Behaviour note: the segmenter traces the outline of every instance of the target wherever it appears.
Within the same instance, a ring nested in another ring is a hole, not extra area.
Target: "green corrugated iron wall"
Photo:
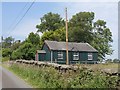
[[[79,52],[79,60],[73,60],[73,55],[74,51],[69,51],[69,63],[70,63],[74,64],[72,63],[77,62],[83,63],[85,61],[90,61],[88,62],[93,61],[91,62],[96,61],[97,61],[98,53],[93,53],[93,60],[88,60],[88,52]],[[52,61],[55,62],[56,61],[61,64],[65,64],[66,62],[66,51],[62,51],[63,53],[63,59],[61,60],[62,59],[58,59],[58,52],[61,50],[55,50],[53,51],[52,52]],[[44,44],[43,49],[44,50],[46,51],[45,58],[44,57],[42,58],[41,56],[43,55],[39,55],[39,59],[40,58],[39,60],[46,59],[44,60],[47,61],[51,61],[51,52],[47,46],[48,45]]]
[[[46,44],[44,44],[43,49],[44,50],[46,51],[46,56],[45,61],[50,61],[51,57],[51,53],[49,49]]]
[[[77,63],[75,62],[79,63],[77,62],[84,63],[84,61],[88,61],[88,63],[92,61],[98,61],[97,60],[97,53],[93,53],[93,60],[88,60],[88,52],[79,52],[79,60],[73,60],[73,54],[74,52],[73,51],[69,51],[69,63]],[[66,61],[66,51],[63,51],[63,59],[61,60],[62,59],[58,59],[57,55],[58,57],[58,52],[60,51],[53,51],[53,62],[54,62],[56,58],[57,62],[62,63],[64,63],[65,65]],[[92,62],[92,63],[93,63],[94,62]]]
[[[60,51],[55,51],[57,50],[53,51],[53,62],[57,61],[57,62],[61,64],[65,64],[66,62],[66,54],[65,56],[66,52],[65,51],[61,51],[63,52],[63,59],[58,59],[58,52]]]
[[[90,64],[95,63],[93,62],[98,60],[97,56],[98,58],[98,53],[92,52],[81,52],[80,55],[80,62],[82,63],[86,63]],[[88,60],[88,53],[92,53],[93,57],[92,55],[93,59],[92,60]],[[84,62],[85,61],[87,62]]]
[[[93,53],[94,57],[93,55],[93,60],[96,61],[98,61],[98,53]]]
[[[80,53],[79,54],[80,60],[83,61],[87,61],[88,57],[88,53],[82,52]]]
[[[46,60],[46,54],[40,53],[38,55],[38,59],[39,61],[43,61]]]
[[[57,51],[53,51],[53,63],[56,59],[57,61]]]

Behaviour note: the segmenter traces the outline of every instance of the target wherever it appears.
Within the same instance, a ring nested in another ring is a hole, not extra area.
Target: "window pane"
[[[79,60],[79,53],[78,52],[74,52],[73,55],[73,60]]]
[[[88,60],[93,60],[93,56],[92,53],[88,53]]]
[[[63,59],[63,52],[58,52],[58,59]]]

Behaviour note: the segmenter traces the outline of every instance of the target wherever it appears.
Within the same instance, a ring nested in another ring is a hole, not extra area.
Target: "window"
[[[79,53],[78,52],[74,52],[73,55],[73,60],[79,60]]]
[[[58,52],[58,59],[63,59],[63,52]]]
[[[92,60],[93,58],[92,53],[88,53],[88,60]]]

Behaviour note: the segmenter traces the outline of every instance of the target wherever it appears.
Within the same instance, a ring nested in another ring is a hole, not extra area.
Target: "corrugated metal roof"
[[[99,52],[97,50],[93,48],[90,44],[86,43],[81,43],[69,42],[68,45],[68,50],[71,51],[80,51],[93,52]],[[66,42],[62,42],[52,41],[48,41],[46,40],[45,42],[51,50],[66,50]]]
[[[46,51],[44,50],[37,50],[37,53],[46,53]]]

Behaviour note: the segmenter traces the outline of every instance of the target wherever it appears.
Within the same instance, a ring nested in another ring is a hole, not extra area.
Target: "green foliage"
[[[35,27],[38,29],[38,32],[43,32],[41,33],[48,31],[54,31],[62,27],[64,27],[64,22],[60,16],[59,14],[55,14],[51,12],[50,12],[46,14],[41,18],[40,17],[41,23]]]
[[[12,52],[10,48],[3,48],[2,51],[2,56],[5,57],[9,57],[10,56]]]
[[[13,55],[12,57],[13,53],[13,51],[14,53],[16,49],[19,49],[17,48],[21,45],[20,41],[18,42],[15,41],[14,43],[14,38],[10,37],[8,37],[4,39],[3,38],[2,36],[2,50],[3,62],[5,59],[5,61],[9,59],[9,60],[12,59]],[[15,55],[13,56],[16,57],[18,56],[19,55],[17,54]],[[16,56],[16,55],[17,55],[17,56]]]
[[[14,42],[11,47],[12,52],[13,51],[19,48],[20,44],[21,45],[23,44],[19,42]]]
[[[112,63],[112,59],[107,59],[106,62],[108,63]]]
[[[2,37],[2,46],[3,48],[7,48],[11,47],[12,44],[14,40],[14,37],[13,39],[10,35],[10,37],[8,37],[4,39]]]
[[[10,57],[2,57],[2,62],[9,61],[10,59]]]
[[[113,63],[120,63],[120,59],[115,59],[114,58]]]
[[[71,18],[69,22],[69,39],[70,41],[79,42],[86,42],[90,43],[93,38],[92,33],[92,31],[91,33],[93,26],[92,28],[92,24],[94,17],[94,13],[92,12],[81,12],[79,13],[78,13]]]
[[[111,47],[112,47],[111,44],[113,42],[112,37],[112,33],[108,27],[107,29],[106,22],[102,20],[99,20],[95,22],[94,25],[94,30],[93,35],[94,37],[92,43],[91,43],[93,47],[97,49],[99,53],[99,60],[102,59],[104,59],[105,55],[111,55],[113,51]]]
[[[37,33],[35,34],[32,32],[31,32],[28,37],[27,41],[32,44],[35,45],[39,45],[40,43],[40,37]]]
[[[22,43],[20,46],[18,44],[19,48],[17,48],[17,49],[13,51],[12,55],[12,59],[16,59],[14,60],[19,59],[24,59],[29,60],[33,59],[34,61],[35,57],[35,54],[37,49],[41,49],[39,48],[40,46],[40,38],[38,34],[33,34],[35,33],[31,32],[26,40],[23,42]]]
[[[76,72],[71,72],[61,73],[54,69],[55,68],[49,67],[42,67],[38,68],[37,66],[28,65],[18,64],[14,64],[9,68],[26,80],[33,86],[36,88],[115,88],[116,86],[117,78],[118,80],[117,76],[115,77],[111,76],[107,76],[106,74],[96,71],[97,72],[89,71],[88,69],[82,68],[78,70],[80,71]]]
[[[93,22],[94,18],[94,13],[92,12],[82,12],[78,13],[71,18],[73,19],[70,19],[69,24],[69,41],[78,42],[86,42],[90,44],[97,50],[98,50],[99,55],[98,58],[99,60],[103,60],[104,59],[106,55],[111,55],[113,51],[111,47],[112,47],[111,44],[113,42],[112,37],[112,33],[108,27],[107,29],[106,22],[103,20],[98,20],[95,22]]]
[[[14,51],[13,52],[11,56],[11,59],[15,60],[18,59],[22,59],[22,51],[21,53],[20,49],[18,49]]]
[[[59,41],[65,41],[65,28],[61,28],[59,29],[58,29],[54,31],[44,32],[41,38],[41,46],[45,40]]]
[[[100,20],[94,21],[94,16],[95,16],[94,12],[80,12],[75,15],[72,16],[68,23],[68,33],[69,41],[76,42],[86,42],[93,46],[97,51],[98,49],[98,58],[99,60],[103,60],[104,59],[106,55],[111,55],[113,52],[111,44],[113,42],[112,37],[112,33],[108,27],[107,28],[106,23],[104,20]],[[61,41],[65,41],[65,23],[63,19],[61,18],[59,14],[55,14],[50,12],[46,14],[41,18],[39,19],[41,20],[40,24],[36,25],[36,27],[38,30],[38,32],[42,32],[43,34],[41,38],[40,38],[38,34],[36,33],[31,32],[26,39],[26,40],[21,43],[16,43],[14,42],[14,38],[10,37],[8,37],[4,39],[2,37],[2,47],[5,48],[11,48],[12,55],[12,59],[20,59],[18,58],[27,59],[34,59],[36,50],[41,48],[45,40]],[[10,52],[6,50],[3,50],[3,56],[10,56]]]
[[[19,47],[21,48],[19,48],[12,53],[12,59],[21,59],[19,58],[24,59],[28,60],[33,59],[33,58],[35,54],[35,50],[33,50],[33,45],[30,43],[27,42],[25,43],[24,44]]]

